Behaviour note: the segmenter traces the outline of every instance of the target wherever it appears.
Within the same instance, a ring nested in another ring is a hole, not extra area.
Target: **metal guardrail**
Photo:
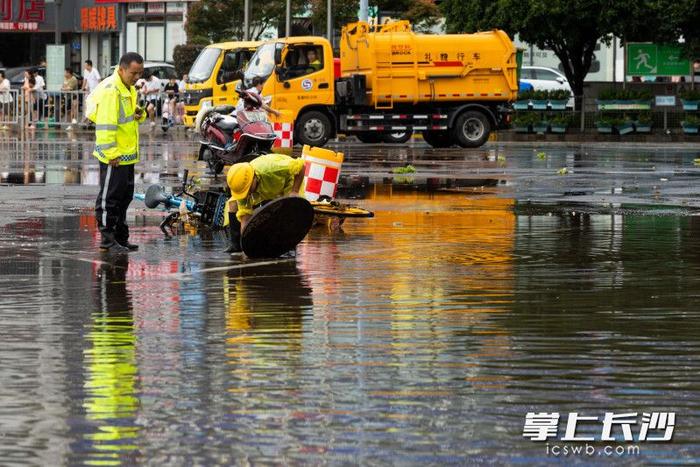
[[[82,91],[43,91],[40,95],[36,92],[26,92],[20,89],[14,89],[0,94],[0,129],[7,129],[20,130],[32,128],[43,129],[61,129],[65,130],[87,128],[89,123],[84,115],[84,106],[88,95]],[[161,92],[155,100],[153,119],[159,127],[167,122],[172,126],[183,125],[184,106],[181,102]],[[149,102],[139,101],[146,108]]]
[[[0,93],[0,128],[4,129],[8,129],[10,125],[16,125],[20,123],[22,116],[24,112],[23,107],[23,102],[19,90],[13,89],[11,90]]]

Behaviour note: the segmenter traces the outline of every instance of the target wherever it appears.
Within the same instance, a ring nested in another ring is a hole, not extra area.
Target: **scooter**
[[[195,126],[202,137],[198,160],[206,161],[211,172],[215,175],[220,174],[226,164],[251,161],[260,155],[266,154],[270,152],[276,137],[273,127],[268,118],[266,112],[262,110],[263,102],[262,97],[253,92],[237,89],[238,96],[244,101],[244,110],[236,111],[234,107],[229,105],[201,109],[196,118]]]

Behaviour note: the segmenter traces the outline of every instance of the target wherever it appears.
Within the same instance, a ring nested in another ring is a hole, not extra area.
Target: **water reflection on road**
[[[225,242],[221,234],[182,235],[165,241],[154,218],[139,214],[132,219],[134,240],[143,248],[124,258],[96,254],[98,237],[89,207],[49,216],[22,216],[0,229],[0,317],[3,327],[0,458],[10,463],[134,463],[209,464],[257,462],[307,463],[503,463],[548,461],[543,445],[522,438],[524,415],[532,411],[579,412],[600,417],[605,412],[677,411],[675,442],[641,445],[642,461],[699,461],[696,432],[700,423],[698,353],[700,258],[698,217],[689,212],[621,207],[600,213],[590,207],[555,206],[516,197],[510,181],[472,188],[477,170],[466,170],[431,191],[405,183],[348,183],[345,194],[363,196],[361,204],[377,213],[375,219],[348,221],[342,233],[316,228],[298,248],[297,256],[264,264],[230,259],[219,253]],[[458,164],[478,163],[496,175],[499,161],[486,151],[465,155]],[[686,155],[679,155],[674,170],[686,163]],[[427,157],[413,163],[429,165]]]

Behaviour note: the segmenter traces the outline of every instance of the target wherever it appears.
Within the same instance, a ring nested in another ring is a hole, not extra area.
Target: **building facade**
[[[63,0],[58,3],[47,3],[43,0],[0,0],[0,67],[32,66],[42,64],[46,54],[46,45],[54,44],[57,28],[63,44],[68,47],[67,64],[76,71],[81,70],[83,61],[91,59],[102,75],[107,74],[111,66],[116,64],[120,55],[126,51],[138,51],[147,61],[171,61],[175,46],[186,42],[184,27],[188,2],[177,1],[137,2],[126,0],[119,1],[103,0]]]

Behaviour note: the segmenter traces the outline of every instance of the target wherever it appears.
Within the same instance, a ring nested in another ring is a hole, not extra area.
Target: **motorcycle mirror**
[[[168,197],[165,193],[165,188],[160,185],[151,185],[146,192],[144,202],[147,207],[152,209],[157,207],[158,205],[167,201]]]

